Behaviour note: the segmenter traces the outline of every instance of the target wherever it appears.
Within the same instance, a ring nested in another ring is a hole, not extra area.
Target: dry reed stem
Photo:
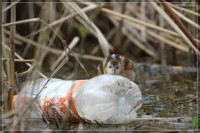
[[[111,29],[111,30],[106,37],[108,39],[106,40],[111,40],[115,33],[116,33],[117,29],[116,25],[115,27]]]
[[[116,28],[117,30],[115,34],[114,42],[114,46],[118,48],[117,49],[121,50],[122,37],[122,33],[121,32],[123,25],[124,27],[124,22],[122,17],[121,20],[119,22],[117,27]],[[116,10],[120,10],[120,13],[124,14],[125,13],[127,9],[126,8],[126,4],[128,3],[121,3],[121,5],[119,6],[113,6],[117,8]]]
[[[162,41],[164,40],[160,40],[160,49],[161,53],[160,51],[161,59],[161,63],[162,65],[166,65],[167,63],[166,56],[167,58],[166,53],[166,49],[165,51],[166,47],[166,46],[164,42]],[[164,27],[165,23],[163,17],[161,16],[159,16],[159,25],[162,27]]]
[[[104,58],[90,55],[85,54],[81,54],[75,53],[73,54],[71,53],[68,55],[72,56],[76,56],[80,58],[93,60],[96,61],[103,61],[104,59]]]
[[[94,55],[99,51],[100,47],[99,46],[95,46],[95,47],[92,51],[91,49],[90,55]]]
[[[3,14],[5,12],[20,2],[20,0],[18,0],[11,3],[11,4],[4,9],[2,11]]]
[[[154,2],[150,2],[154,8],[159,12],[157,13],[160,13],[169,24],[178,32],[185,41],[196,53],[200,54],[200,53],[192,43],[182,31],[172,19],[167,15],[165,11],[160,8],[162,7],[160,7]]]
[[[24,60],[18,59],[14,59],[14,62],[18,62],[23,63],[32,62],[32,66],[30,66],[28,70],[25,71],[20,73],[16,73],[17,77],[27,76],[28,75],[32,72],[33,72],[33,71],[35,68],[36,63],[37,63],[35,59],[28,59]],[[9,61],[5,58],[2,58],[3,61]]]
[[[67,48],[71,54],[72,55],[73,55],[81,67],[84,71],[87,77],[89,77],[89,75],[86,69],[79,59],[77,55],[70,49],[66,43],[66,41],[64,40],[62,40],[63,39],[59,37],[62,41],[62,42],[65,48],[66,46]]]
[[[92,28],[95,34],[94,34],[97,38],[103,53],[105,57],[109,56],[109,44],[108,42],[102,33],[94,23],[90,20],[89,19],[85,13],[76,3],[70,2],[71,3],[67,3],[73,8],[73,10],[77,12],[88,25],[88,26]],[[86,28],[88,28],[87,25]]]
[[[144,21],[148,20],[147,19],[146,14],[145,16],[146,8],[145,10],[146,2],[142,2],[140,8],[141,15],[139,16],[141,16],[141,20]],[[147,42],[147,32],[146,34],[147,27],[144,26],[141,30],[141,31],[140,35],[142,40],[144,41],[142,42]],[[157,58],[156,56],[155,58]]]
[[[87,71],[84,66],[78,58],[74,53],[68,46],[65,40],[58,34],[56,34],[55,30],[51,27],[47,26],[49,25],[47,24],[43,21],[41,19],[41,23],[42,23],[48,27],[51,31],[53,31],[54,34],[58,37],[60,41],[63,45],[63,47],[68,49],[71,54],[72,52],[72,56],[73,54],[75,58],[81,67],[84,71],[86,74],[88,78],[89,76],[89,75]],[[67,55],[66,56],[67,58]]]
[[[194,11],[181,7],[178,6],[174,4],[169,3],[167,4],[174,8],[179,9],[177,10],[183,11],[187,13],[189,13],[193,15],[200,16],[200,14],[198,12],[194,12]]]
[[[40,71],[36,69],[36,71],[39,75],[40,73],[40,77],[41,76],[44,78],[46,78],[46,76],[40,72]],[[19,59],[22,60],[26,60],[24,59],[20,56],[20,55],[15,52],[15,56]],[[3,45],[6,49],[10,51],[10,49],[7,45],[3,44]],[[26,65],[32,68],[33,66],[29,63],[25,63]]]
[[[20,40],[27,43],[32,45],[36,47],[42,47],[42,44],[39,43],[29,39],[18,34],[17,33],[15,37]],[[63,52],[60,50],[54,49],[44,46],[44,49],[48,51],[57,55],[61,54]],[[8,35],[9,35],[9,31],[8,31],[4,29],[4,31],[3,32],[7,34]]]
[[[54,5],[52,3],[48,3],[46,7],[47,12],[48,12],[51,14],[48,18],[48,15],[45,21],[44,19],[40,21],[42,22],[40,23],[44,24],[44,27],[53,21],[55,21],[56,17],[55,14],[56,10]],[[52,44],[53,44],[55,39],[57,36],[58,33],[59,35],[60,26],[61,28],[62,23],[58,23],[60,24],[53,30],[53,34],[50,38],[50,32],[47,32],[49,33],[45,35],[48,36],[49,36],[49,40],[46,40],[47,45],[44,45],[44,47],[48,47],[50,48]],[[42,63],[43,61],[43,60],[47,54],[48,52],[46,49],[43,53],[42,51],[42,60],[40,57],[41,61]],[[63,16],[67,14],[67,10],[64,10]],[[44,13],[41,18],[45,18],[46,17],[43,17],[47,15]],[[48,29],[53,29],[52,27]],[[48,4],[50,4],[49,8],[48,5]]]
[[[47,51],[43,48],[48,47],[49,44],[48,41],[50,39],[49,34],[50,36],[50,31],[48,30],[44,30],[46,31],[41,31],[38,35],[37,42],[43,45],[39,46],[41,47],[36,47],[34,51],[34,58],[38,61],[37,66],[38,70],[39,68],[39,71],[42,66],[43,61],[44,57],[45,56],[47,52]],[[49,16],[45,14],[47,13],[45,12],[49,12],[48,3],[45,3],[42,7],[39,15],[41,19],[40,29],[41,27],[41,29],[46,26],[46,22],[47,24],[49,20]]]
[[[101,8],[101,12],[102,11],[112,16],[113,16],[113,15],[117,17],[124,18],[124,20],[127,20],[132,22],[135,23],[145,26],[149,28],[155,29],[159,31],[165,32],[173,35],[179,37],[179,33],[178,35],[176,32],[169,30],[163,28],[149,23],[144,22],[138,19],[133,18],[129,16],[125,15],[119,13],[105,8]],[[94,5],[94,4],[86,2],[80,2],[86,5]]]
[[[9,45],[10,49],[8,59],[7,66],[8,70],[7,75],[8,73],[8,92],[7,103],[8,101],[7,105],[7,109],[10,111],[12,108],[12,101],[14,93],[16,88],[15,71],[15,65],[14,61],[15,57],[14,52],[15,54],[15,35],[16,27],[15,25],[11,25],[10,35],[9,40]],[[15,5],[11,7],[11,22],[15,22],[16,20],[16,5]],[[12,2],[14,2],[13,0]]]
[[[13,25],[22,24],[32,22],[36,22],[41,20],[38,18],[30,18],[32,19],[27,19],[13,22],[7,23],[2,25],[2,27],[5,27]]]
[[[148,10],[146,9],[142,9],[142,6],[145,6],[143,5],[142,4],[143,3],[144,5],[145,2],[146,5],[145,1],[144,4],[143,2],[141,4],[141,6],[140,7],[134,4],[128,4],[127,7],[128,11],[127,9],[128,12],[127,15],[130,15],[134,17],[138,18],[142,20],[145,14],[145,10]],[[145,16],[145,21],[151,23],[151,24],[155,24],[155,22],[151,20],[146,17]],[[141,15],[142,14],[144,15]]]
[[[165,43],[178,49],[185,52],[188,52],[190,50],[188,48],[182,45],[179,45],[174,42],[174,40],[172,41],[168,39],[167,38],[160,35],[154,31],[153,31],[149,29],[146,30],[148,34],[149,34],[155,38],[159,40],[161,40],[165,42]],[[133,26],[138,29],[141,30],[140,27],[136,26],[138,25],[133,25],[133,23],[127,22],[126,21],[127,27],[129,25]]]
[[[2,49],[2,44],[3,42],[2,35],[3,37],[2,32],[2,26],[0,28],[0,34],[1,32],[0,39],[0,45],[1,43],[0,48],[0,67],[1,65],[0,72],[0,93],[2,97],[3,91],[3,77],[4,79],[3,75],[4,71],[3,73],[3,63],[2,56],[3,56],[2,52],[3,54]],[[2,13],[0,15],[0,25],[2,25]],[[2,2],[0,2],[0,10],[2,10]]]
[[[173,41],[169,40],[165,37],[163,37],[163,36],[156,33],[152,31],[148,30],[147,33],[151,36],[166,43],[167,44],[175,48],[185,52],[189,52],[189,48],[178,44]]]
[[[194,39],[194,38],[182,22],[176,15],[171,8],[167,3],[167,2],[164,1],[166,0],[159,0],[163,3],[161,3],[162,5],[169,15],[177,25],[184,34],[189,40],[192,44],[195,48],[196,47],[197,50],[200,50],[200,48],[197,46],[199,45]],[[199,52],[200,54],[200,51]]]
[[[28,10],[29,19],[30,18],[35,18],[36,14],[35,15],[34,4],[30,3],[28,3],[29,12]],[[30,50],[28,49],[32,46],[28,44],[26,45],[25,46],[25,47],[21,55],[23,57],[25,57],[26,56],[28,51]],[[33,31],[37,30],[37,28],[39,25],[39,23],[34,24],[36,23],[29,23],[30,30],[31,29],[33,29]],[[32,36],[28,39],[33,40],[34,40],[34,36]]]
[[[194,27],[200,29],[200,26],[196,23],[182,14],[176,10],[172,8],[173,11],[182,19],[186,22],[193,26]]]
[[[124,34],[125,35],[137,46],[151,56],[157,59],[158,59],[158,55],[153,51],[152,51],[145,46],[144,45],[144,44],[139,41],[139,40],[135,38],[131,35],[130,35],[126,29],[124,28],[123,27],[122,31]]]
[[[104,59],[101,57],[87,55],[83,55],[83,56],[77,53],[73,52],[75,54],[69,54],[74,57],[74,55],[80,58],[94,60],[98,61],[102,61]],[[42,47],[40,46],[42,45],[32,40],[26,38],[18,34],[16,34],[16,38],[24,42],[29,43],[34,46]],[[44,46],[44,49],[47,50],[51,53],[56,54],[54,55],[59,55],[63,53],[63,51],[58,49],[55,49],[47,47]],[[19,58],[20,59],[24,59],[16,53],[15,52],[15,56]],[[42,77],[46,77],[46,76],[37,70]],[[9,31],[5,30],[3,31],[7,34],[9,34]],[[30,67],[30,63],[28,66]],[[7,48],[5,45],[4,46]]]
[[[39,29],[39,30],[34,32],[29,35],[30,36],[35,35],[42,31],[43,30],[49,29],[47,28],[50,27],[56,26],[56,25],[61,23],[76,16],[78,13],[73,13],[69,15],[68,15],[57,20],[49,24],[41,29]],[[92,10],[96,8],[97,7],[93,5],[89,5],[91,6],[88,6],[82,9],[82,11],[86,12]]]
[[[68,53],[69,52],[68,48],[67,51],[63,51],[63,52],[55,62],[51,65],[50,69],[51,71],[55,70],[56,66],[58,66],[58,65]],[[74,48],[80,39],[79,37],[74,37],[70,44],[69,43],[69,48],[72,49]]]
[[[122,29],[122,33],[128,37],[135,45],[144,51],[151,56],[155,57],[153,58],[158,58],[158,54],[157,56],[153,51],[150,50],[146,47],[138,40],[132,37],[134,36],[130,35],[127,29],[130,29],[125,27],[127,26],[124,26]],[[118,21],[114,20],[111,16],[109,17],[111,21],[116,25],[114,26],[117,26],[117,22]]]

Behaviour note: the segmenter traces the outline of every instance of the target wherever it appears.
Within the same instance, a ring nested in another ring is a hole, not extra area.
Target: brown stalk
[[[200,50],[200,47],[199,49],[198,44],[187,29],[180,19],[179,19],[171,8],[167,3],[165,0],[160,0],[160,2],[163,6],[164,8],[167,12],[171,18],[172,18],[182,31],[188,38],[197,49]]]
[[[3,75],[2,72],[3,74],[3,68],[2,55],[2,26],[0,28],[0,34],[1,32],[0,39],[1,44],[0,47],[0,54],[1,52],[0,57],[0,64],[1,68],[0,73],[0,87],[2,87]],[[2,17],[2,13],[0,13],[0,25],[2,25]],[[0,10],[2,10],[2,2],[0,2]],[[0,93],[2,96],[2,88],[0,89]]]
[[[37,69],[34,70],[39,74],[40,74],[40,76],[44,77],[42,78],[47,78],[47,76],[46,76]],[[18,59],[23,60],[24,60],[20,55],[15,52],[15,55]],[[2,46],[6,47],[4,48],[7,49],[9,52],[10,50],[10,48],[6,45],[2,43]],[[27,66],[31,67],[33,66],[29,63],[25,63]],[[34,59],[33,58],[33,60],[34,60]]]
[[[14,68],[15,68],[14,60],[15,56],[15,35],[16,25],[11,25],[10,37],[9,40],[10,40],[9,44],[10,50],[9,55],[9,59],[7,64],[8,76],[8,87],[9,91],[8,89],[7,109],[10,110],[11,110],[12,105],[12,101],[15,90],[16,84]],[[16,5],[15,5],[11,7],[11,22],[15,22],[16,20]],[[11,1],[14,2],[14,0]]]
[[[120,52],[121,47],[120,47],[122,40],[122,35],[121,31],[123,27],[124,23],[124,21],[122,17],[121,20],[120,20],[117,28],[117,32],[115,36],[115,43],[114,41],[115,45],[113,46],[116,46],[117,50],[119,50]],[[124,14],[126,10],[126,3],[121,3],[120,7],[121,5],[121,13]]]

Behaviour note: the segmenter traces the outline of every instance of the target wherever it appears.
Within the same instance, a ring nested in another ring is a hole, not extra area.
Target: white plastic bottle
[[[51,79],[47,84],[45,88],[44,87],[48,79],[44,78],[36,80],[31,82],[25,86],[17,97],[14,102],[14,108],[19,108],[30,103],[35,98],[42,88],[44,88],[33,103],[33,108],[29,117],[36,118],[42,118],[42,114],[48,121],[55,120],[55,116],[59,121],[66,120],[77,122],[84,120],[94,123],[96,122],[106,124],[116,124],[127,123],[133,120],[137,115],[136,111],[142,106],[142,97],[141,92],[137,85],[133,82],[128,79],[121,76],[111,75],[101,75],[88,80],[67,81],[59,79]]]

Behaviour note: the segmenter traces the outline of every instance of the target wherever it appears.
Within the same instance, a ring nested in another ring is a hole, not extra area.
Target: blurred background
[[[188,66],[193,66],[197,65],[197,56],[194,50],[179,31],[180,29],[158,1],[144,2],[139,1],[122,3],[116,2],[84,2],[68,3],[64,1],[52,2],[47,2],[43,1],[37,2],[17,1],[12,4],[16,6],[16,21],[20,21],[21,23],[16,24],[15,43],[15,52],[24,59],[37,59],[37,67],[40,68],[42,73],[48,77],[55,69],[62,60],[62,54],[66,49],[61,41],[65,40],[67,45],[73,52],[68,52],[69,60],[55,76],[66,79],[77,79],[86,78],[86,74],[74,57],[77,56],[87,71],[90,78],[96,75],[96,68],[99,62],[108,55],[114,53],[123,55],[131,59],[135,62],[153,64]],[[189,32],[196,41],[198,40],[198,24],[197,19],[199,16],[197,9],[197,3],[194,1],[183,1],[185,2],[168,3],[175,14],[183,23]],[[10,29],[10,25],[5,26],[11,22],[11,12],[9,8],[11,3],[5,1],[3,4],[3,43],[5,44],[9,42]],[[22,72],[28,68],[26,64],[17,62],[15,66],[15,71]],[[3,56],[6,57],[6,48],[3,46]]]

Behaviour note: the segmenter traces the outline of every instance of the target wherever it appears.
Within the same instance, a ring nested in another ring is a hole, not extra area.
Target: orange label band
[[[73,98],[73,94],[74,94],[78,91],[82,84],[84,84],[86,80],[79,80],[72,84],[72,86],[70,88],[66,89],[66,94],[64,97],[60,96],[57,94],[56,93],[50,96],[46,95],[42,98],[40,96],[39,100],[40,100],[39,106],[41,110],[42,110],[44,115],[47,120],[51,121],[55,119],[55,117],[60,121],[64,120],[68,120],[74,122],[78,122],[82,121],[82,120],[78,113],[76,109],[75,99]],[[12,107],[12,109],[15,109],[16,105],[17,106],[15,102],[18,95],[14,95],[16,96],[13,96]],[[47,89],[48,91],[48,88]]]

